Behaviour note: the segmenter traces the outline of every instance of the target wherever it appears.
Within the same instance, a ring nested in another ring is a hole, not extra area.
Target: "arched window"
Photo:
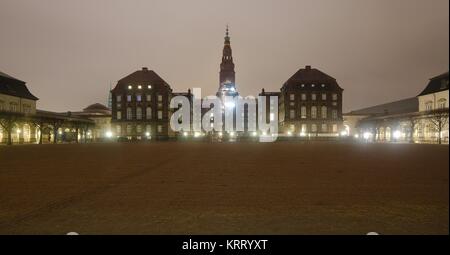
[[[317,107],[316,106],[312,106],[311,109],[311,118],[315,119],[316,117],[317,119]]]
[[[327,118],[327,107],[326,106],[322,106],[321,109],[321,116],[323,119]]]
[[[133,116],[132,115],[132,108],[131,107],[127,107],[127,120],[132,120]]]
[[[306,110],[306,106],[301,106],[301,117],[302,119],[306,119],[307,117]]]
[[[137,120],[141,120],[142,118],[142,109],[141,107],[137,107],[136,110],[136,118]]]
[[[433,105],[432,101],[427,101],[425,104],[425,109],[428,111],[433,110]]]
[[[438,103],[438,107],[439,109],[443,109],[446,108],[446,102],[447,100],[443,98],[439,99]]]

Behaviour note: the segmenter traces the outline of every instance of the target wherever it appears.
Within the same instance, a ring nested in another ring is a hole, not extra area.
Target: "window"
[[[270,113],[270,121],[274,121],[274,113]]]
[[[152,119],[152,108],[151,107],[147,107],[146,110],[146,119],[148,120]]]
[[[327,107],[326,106],[322,106],[321,109],[321,117],[325,119],[326,117],[327,119]]]
[[[149,94],[146,95],[146,100],[147,102],[151,102],[151,95]]]
[[[16,103],[10,103],[10,110],[11,112],[15,112],[19,109],[16,108],[18,108]]]
[[[157,128],[157,132],[160,133],[162,132],[162,125],[158,125]]]
[[[321,127],[321,131],[323,132],[327,132],[328,130],[327,124],[322,124]]]
[[[332,131],[333,133],[337,133],[338,128],[337,125],[338,124],[333,124],[332,127]]]
[[[326,100],[327,98],[327,97],[326,93],[322,93],[321,98],[323,99],[321,100]]]
[[[22,111],[23,109],[23,113],[27,114],[31,113],[31,106],[26,104],[23,104]]]
[[[295,102],[290,102],[289,106],[290,105],[291,106],[295,106]]]
[[[163,117],[163,113],[160,109],[157,114],[158,114],[158,118],[160,121]]]
[[[312,106],[311,109],[311,118],[315,119],[316,117],[317,119],[317,107],[316,106]]]
[[[137,96],[136,94],[136,100],[137,102],[141,102],[142,101],[142,97],[139,93]]]
[[[132,126],[131,125],[127,125],[127,134],[132,134]]]
[[[430,101],[429,101],[425,103],[425,108],[428,112],[429,111],[433,109],[433,105],[432,107],[433,103]]]
[[[158,95],[158,102],[162,102],[163,98],[162,95]]]
[[[116,127],[116,134],[119,135],[121,134],[121,127],[122,126],[118,125]]]
[[[122,120],[120,119],[122,118],[121,111],[117,111],[116,115],[116,119],[118,120]]]
[[[337,106],[337,102],[332,102],[332,106]]]
[[[338,113],[336,109],[333,109],[332,112],[332,117],[333,119],[337,119],[338,117]]]
[[[301,106],[301,117],[302,119],[306,119],[307,117],[307,115],[306,110],[307,112],[306,106]]]
[[[131,102],[132,96],[131,95],[127,95],[127,102]]]
[[[446,108],[446,99],[442,98],[438,101],[438,107],[439,109],[443,109]]]
[[[132,115],[132,109],[133,108],[129,107],[127,109],[127,120],[132,120],[133,116]]]
[[[311,100],[316,100],[317,98],[316,99],[316,94],[312,93],[314,94],[311,94]]]
[[[142,133],[142,126],[138,124],[136,127],[137,134],[138,133]]]
[[[302,133],[306,133],[307,131],[307,124],[302,124],[301,127],[301,131]]]
[[[117,95],[116,98],[116,102],[121,102],[122,98],[122,96],[121,95]]]
[[[316,124],[312,124],[311,127],[311,131],[313,132],[317,132],[317,125]]]
[[[116,106],[117,108],[121,108],[121,103],[117,103]]]
[[[290,119],[294,119],[295,117],[295,110],[292,110],[291,108],[290,113]]]
[[[338,99],[338,95],[335,93],[333,93],[332,96],[332,100],[335,101]]]
[[[136,118],[137,120],[141,120],[142,118],[142,109],[141,107],[137,107],[136,110]]]
[[[295,98],[295,94],[291,94],[289,95],[290,99],[290,100],[294,100]]]
[[[307,94],[303,93],[301,95],[301,100],[306,100],[306,95]]]

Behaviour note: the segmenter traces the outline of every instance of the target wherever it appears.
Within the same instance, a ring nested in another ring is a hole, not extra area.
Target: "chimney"
[[[311,66],[310,65],[306,65],[305,68],[307,70],[311,70]]]
[[[142,67],[142,71],[148,71],[148,68],[146,67]]]

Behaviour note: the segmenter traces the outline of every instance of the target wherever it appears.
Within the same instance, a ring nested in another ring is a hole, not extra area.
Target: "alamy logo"
[[[244,98],[240,96],[225,96],[221,97],[213,96],[209,96],[202,98],[200,88],[194,88],[192,97],[182,96],[176,96],[171,99],[169,108],[176,109],[170,119],[170,126],[172,130],[176,132],[202,134],[206,133],[221,136],[224,132],[230,135],[243,134],[249,134],[252,136],[258,136],[260,142],[272,142],[276,140],[278,136],[278,97],[274,96],[267,97],[262,95],[257,98],[252,96],[248,96]]]

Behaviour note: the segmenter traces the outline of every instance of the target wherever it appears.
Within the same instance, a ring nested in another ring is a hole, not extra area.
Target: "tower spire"
[[[220,65],[219,89],[218,95],[236,95],[237,93],[235,86],[235,75],[234,66],[231,47],[229,32],[229,27],[227,23],[226,28],[225,35],[224,39],[225,39],[223,50],[222,61]]]

